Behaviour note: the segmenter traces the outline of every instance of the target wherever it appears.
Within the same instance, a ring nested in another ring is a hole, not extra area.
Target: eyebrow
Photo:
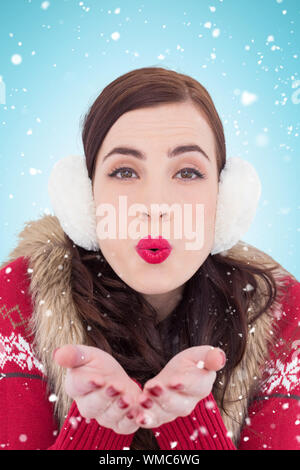
[[[210,161],[209,157],[203,149],[199,145],[193,144],[186,145],[182,145],[178,146],[173,149],[169,149],[167,154],[168,158],[172,158],[184,153],[191,152],[195,151],[201,154],[205,157]],[[145,153],[139,150],[131,148],[124,146],[119,146],[121,147],[116,147],[112,149],[109,153],[104,156],[102,163],[110,156],[114,154],[131,155],[136,158],[143,160],[146,160],[146,156]]]

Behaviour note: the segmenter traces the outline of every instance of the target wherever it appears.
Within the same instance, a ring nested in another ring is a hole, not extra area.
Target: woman
[[[271,257],[241,240],[253,218],[260,193],[259,180],[253,167],[239,159],[227,159],[223,127],[210,95],[200,83],[191,77],[157,66],[130,71],[109,84],[93,103],[83,122],[83,141],[85,160],[70,156],[56,164],[49,181],[49,190],[55,216],[46,216],[26,224],[19,241],[0,271],[1,324],[0,355],[2,378],[0,382],[1,444],[4,449],[300,449],[298,432],[300,384],[298,363],[300,283]],[[156,222],[160,238],[167,223],[177,229],[180,224],[169,207],[191,208],[194,235],[202,232],[195,249],[186,249],[188,236],[164,238],[156,245],[152,222]],[[103,237],[102,210],[105,204],[115,209],[111,230],[118,228],[118,236]],[[144,231],[136,237],[120,236],[121,220],[132,224],[138,220]],[[119,197],[124,196],[128,209],[138,203],[138,211],[125,213]],[[151,204],[167,204],[157,214]]]

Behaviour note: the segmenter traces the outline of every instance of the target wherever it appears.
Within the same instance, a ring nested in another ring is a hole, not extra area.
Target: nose
[[[164,211],[158,210],[160,219],[165,218],[163,219],[167,219],[168,215],[169,215],[169,211]],[[150,216],[150,211],[147,210],[147,212],[143,210],[139,217],[143,219],[146,217],[149,218]],[[151,215],[156,216],[157,212],[157,208],[154,212],[156,213]]]
[[[145,230],[145,235],[151,234],[152,237],[162,236],[165,238],[169,238],[171,234],[170,233],[171,228],[169,227],[170,221],[169,214],[170,210],[162,210],[158,207],[151,207],[151,211],[147,210],[148,211],[142,211],[139,216],[140,220],[144,222],[144,226],[143,230]]]

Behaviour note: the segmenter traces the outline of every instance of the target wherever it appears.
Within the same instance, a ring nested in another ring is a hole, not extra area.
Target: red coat
[[[99,425],[96,420],[87,420],[81,417],[74,400],[60,432],[58,424],[53,417],[53,396],[47,394],[46,387],[47,380],[43,373],[43,367],[35,356],[32,347],[32,338],[29,333],[28,323],[33,307],[28,291],[29,281],[25,274],[27,270],[26,258],[20,257],[8,265],[0,271],[0,448],[9,450],[18,449],[84,449],[113,450],[129,448],[134,435],[120,435],[109,429]],[[281,312],[277,319],[282,341],[294,338],[293,346],[286,355],[274,361],[272,370],[273,374],[260,395],[256,396],[248,411],[248,416],[240,438],[239,450],[274,449],[300,449],[300,337],[299,333],[300,317],[300,282],[292,281]],[[185,417],[180,417],[153,430],[161,450],[198,449],[236,449],[226,429],[217,405],[212,394],[199,401],[192,413]]]

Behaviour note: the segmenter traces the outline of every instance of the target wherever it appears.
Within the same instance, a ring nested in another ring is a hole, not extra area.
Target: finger
[[[203,366],[206,368],[204,369],[216,371],[224,367],[224,366],[226,362],[226,356],[223,350],[219,348],[213,348],[215,349],[210,349],[206,354]],[[202,365],[201,362],[198,366],[198,367]]]
[[[140,405],[135,420],[138,425],[143,428],[148,429],[159,426],[163,423],[171,421],[180,416],[185,416],[189,415],[196,405],[199,400],[199,396],[186,395],[170,390],[165,389],[163,394],[161,396],[154,398],[151,395],[152,406],[144,408]]]
[[[89,393],[79,397],[78,396],[76,400],[78,409],[81,415],[86,418],[91,419],[98,419],[98,417],[101,417],[107,407],[109,407],[111,403],[111,398],[110,398],[104,394],[103,390],[96,390]]]
[[[183,374],[178,374],[169,379],[167,386],[169,390],[176,392],[180,396],[188,396],[200,399],[203,398],[209,394],[212,388],[214,382],[216,378],[216,371],[210,370],[204,368],[200,370],[193,366],[190,370]]]
[[[102,377],[98,374],[92,373],[84,368],[71,368],[67,370],[65,381],[65,391],[71,398],[75,399],[75,398],[89,393],[94,390],[99,389],[105,386],[105,382]]]
[[[92,347],[81,345],[76,345],[68,344],[70,345],[65,345],[60,348],[58,348],[55,352],[53,359],[60,365],[67,368],[73,368],[85,365],[93,360],[95,357],[97,349]]]
[[[106,394],[106,388],[101,390],[96,390],[83,396],[77,397],[77,406],[80,413],[84,418],[96,419],[99,424],[111,429],[120,434],[129,434],[136,431],[138,427],[134,420],[126,418],[126,414],[131,413],[134,406],[134,401],[123,394],[119,394],[113,397]],[[118,402],[121,398],[126,402],[127,406],[125,407],[123,402],[121,407]]]
[[[145,408],[140,405],[137,410],[137,415],[135,419],[136,423],[143,427],[148,428],[159,426],[161,422],[166,422],[172,420],[178,416],[186,416],[195,407],[195,398],[181,395],[168,390],[164,394],[161,398],[150,398],[153,403],[151,407],[147,407]],[[192,402],[194,406],[191,406]]]
[[[134,432],[138,429],[139,425],[136,423],[134,418],[137,416],[137,412],[135,402],[124,395],[121,396],[110,398],[110,404],[104,410],[101,414],[101,416],[97,417],[97,421],[101,424],[106,427],[110,427],[111,423],[114,423],[114,429],[116,433],[123,434],[128,434]],[[126,402],[128,406],[124,407],[124,402]],[[122,401],[121,407],[120,405],[120,401]]]

